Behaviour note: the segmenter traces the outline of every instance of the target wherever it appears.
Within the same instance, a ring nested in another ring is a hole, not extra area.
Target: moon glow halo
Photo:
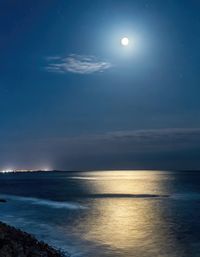
[[[127,37],[123,37],[121,40],[121,45],[125,47],[129,45],[129,39]]]

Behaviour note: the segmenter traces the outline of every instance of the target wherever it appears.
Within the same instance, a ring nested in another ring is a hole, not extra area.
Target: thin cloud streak
[[[48,64],[45,68],[45,70],[49,72],[62,73],[62,74],[69,73],[86,74],[90,74],[98,72],[102,72],[112,67],[111,63],[110,63],[106,61],[99,60],[99,59],[93,56],[81,55],[72,54],[66,57],[52,56],[46,58]]]
[[[14,168],[19,162],[23,165],[32,166],[36,163],[50,163],[52,167],[63,169],[79,170],[83,169],[87,170],[94,169],[105,169],[109,168],[114,169],[141,169],[199,169],[200,163],[200,128],[170,128],[166,129],[154,129],[122,131],[113,131],[105,133],[86,135],[82,135],[61,137],[31,138],[27,141],[23,141],[18,138],[18,142],[15,141],[15,148],[12,143],[0,144],[1,159],[3,157],[6,163],[12,163]],[[16,146],[19,151],[16,153]]]

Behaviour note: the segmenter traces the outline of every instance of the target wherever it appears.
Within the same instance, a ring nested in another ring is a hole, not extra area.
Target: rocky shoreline
[[[0,223],[0,257],[62,257],[67,256],[62,254],[62,253],[43,242],[39,242],[36,238],[29,234],[1,222]]]

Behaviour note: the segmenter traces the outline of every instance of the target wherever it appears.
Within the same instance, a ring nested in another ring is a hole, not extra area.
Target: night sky
[[[1,0],[0,5],[0,148],[0,169],[36,169],[41,168],[67,170],[135,169],[200,169],[200,5],[199,0],[102,0],[72,0],[25,1]],[[125,36],[129,37],[130,43],[128,47],[120,46],[120,40]]]

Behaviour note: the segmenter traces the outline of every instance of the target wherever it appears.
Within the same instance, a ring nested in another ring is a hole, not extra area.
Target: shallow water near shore
[[[195,172],[140,171],[102,171],[100,172],[77,172],[73,173],[67,172],[7,174],[0,174],[0,198],[6,199],[7,203],[0,204],[0,220],[35,235],[39,239],[44,241],[66,252],[70,252],[73,257],[153,257],[195,257],[200,256],[200,173]]]

